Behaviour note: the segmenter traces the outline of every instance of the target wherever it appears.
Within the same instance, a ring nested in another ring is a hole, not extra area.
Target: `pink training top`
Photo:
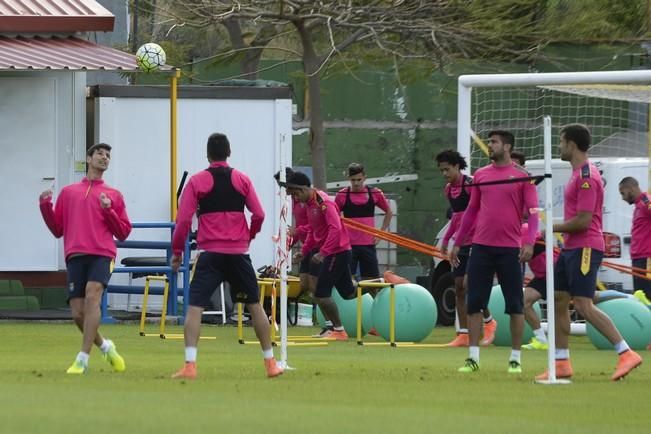
[[[602,214],[604,195],[604,188],[601,176],[596,166],[588,161],[581,167],[574,169],[564,191],[564,220],[568,221],[575,217],[579,212],[592,212],[592,219],[587,229],[581,232],[569,233],[564,234],[564,249],[572,249],[588,247],[603,252],[605,248],[602,229]]]
[[[648,194],[643,192],[635,201],[634,206],[635,206],[633,216],[631,236],[631,245],[630,250],[632,259],[648,258],[651,257],[651,200]]]
[[[470,202],[463,217],[455,242],[455,246],[459,246],[474,225],[475,233],[472,240],[473,244],[478,244],[497,247],[521,247],[521,227],[524,209],[535,210],[538,205],[537,193],[534,184],[528,181],[470,187],[474,189]],[[487,182],[528,177],[528,172],[514,163],[507,166],[497,166],[493,163],[477,170],[474,177],[473,184],[479,184]],[[538,214],[532,211],[528,219],[528,234],[525,245],[533,245],[538,228]]]
[[[40,211],[47,226],[56,238],[64,237],[64,249],[66,260],[73,254],[95,255],[115,258],[116,252],[114,237],[121,241],[126,239],[131,231],[132,227],[126,212],[126,208],[122,194],[117,190],[105,184],[103,180],[89,180],[85,177],[82,181],[67,186],[62,189],[53,208],[51,197],[40,201]],[[111,206],[103,209],[100,204],[100,196],[103,192],[111,201]]]
[[[197,239],[198,247],[203,250],[217,253],[232,254],[242,254],[248,251],[250,242],[261,229],[265,215],[261,204],[250,179],[245,173],[233,169],[231,173],[231,181],[233,188],[245,198],[245,206],[251,213],[251,224],[249,228],[244,212],[229,211],[225,212],[211,212],[199,215],[199,227]],[[193,215],[197,212],[199,200],[212,191],[214,182],[212,174],[206,169],[192,176],[183,190],[181,198],[172,240],[172,247],[174,255],[180,255],[183,250],[185,241],[191,226]],[[210,168],[223,167],[229,167],[225,161],[219,161],[210,163]]]
[[[535,278],[544,279],[546,276],[546,256],[545,245],[541,243],[545,241],[541,233],[536,234],[536,243],[534,246],[534,255],[528,263],[531,270]],[[525,244],[528,234],[528,223],[523,223],[521,233],[522,239],[522,243]],[[556,263],[560,254],[558,250],[554,250],[553,257],[553,263]]]
[[[307,205],[303,203],[299,202],[292,198],[292,212],[294,219],[294,224],[296,229],[296,233],[294,243],[298,241],[305,242],[309,230],[309,226],[307,216]]]
[[[445,197],[454,201],[459,201],[464,199],[461,195],[466,195],[469,200],[472,195],[472,190],[475,188],[466,186],[462,189],[462,183],[466,182],[466,179],[472,180],[472,178],[461,175],[455,184],[447,183],[444,189]],[[448,247],[450,239],[456,236],[466,209],[459,211],[455,211],[453,207],[453,211],[448,228],[442,240],[442,246]],[[471,227],[464,240],[461,241],[461,246],[466,246],[472,244],[475,228]]]
[[[339,209],[334,201],[329,198],[327,194],[321,191],[315,190],[314,195],[306,202],[307,207],[306,211],[310,229],[307,235],[307,238],[302,247],[302,253],[304,256],[318,247],[320,255],[324,257],[348,250],[351,250],[348,234],[342,223]]]
[[[340,210],[343,210],[348,196],[353,206],[364,206],[371,199],[375,206],[373,209],[377,207],[386,212],[391,208],[382,190],[374,187],[370,188],[371,198],[365,185],[361,192],[353,192],[352,189],[348,195],[349,187],[341,189],[335,196],[335,202]],[[375,240],[374,236],[351,228],[346,228],[349,236],[351,245],[375,245]],[[367,226],[375,227],[375,215],[362,217],[348,217]]]

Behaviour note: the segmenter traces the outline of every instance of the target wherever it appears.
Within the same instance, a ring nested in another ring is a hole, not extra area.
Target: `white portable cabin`
[[[249,175],[265,210],[266,216],[262,229],[250,246],[250,253],[254,267],[272,265],[277,246],[271,238],[278,234],[281,210],[277,187],[273,175],[279,168],[291,165],[292,111],[289,87],[226,87],[180,86],[178,90],[177,182],[180,182],[183,172],[188,170],[189,176],[208,167],[206,144],[208,136],[215,132],[225,133],[231,142],[232,154],[228,161],[231,166]],[[88,123],[93,125],[93,143],[105,142],[113,146],[111,166],[105,174],[105,182],[121,191],[125,199],[128,214],[132,222],[153,222],[170,221],[170,149],[169,140],[170,118],[169,88],[165,86],[95,86],[90,89],[87,105]],[[134,229],[128,240],[165,241],[170,239],[170,229]],[[145,256],[165,256],[165,251],[118,249],[117,265],[124,257]],[[127,295],[109,294],[110,308],[119,309],[127,308]],[[123,274],[113,274],[111,284],[126,284],[128,277]]]
[[[38,207],[38,195],[51,187],[56,191],[78,178],[78,174],[85,172],[86,131],[85,114],[86,72],[137,72],[135,56],[109,47],[96,44],[87,39],[97,32],[113,32],[116,17],[94,0],[80,0],[73,3],[63,0],[48,0],[25,2],[0,0],[0,173],[0,204],[0,238],[3,248],[0,254],[0,278],[23,278],[43,272],[57,271],[64,268],[63,254],[60,242],[53,237],[43,222]],[[42,273],[50,278],[53,273]]]

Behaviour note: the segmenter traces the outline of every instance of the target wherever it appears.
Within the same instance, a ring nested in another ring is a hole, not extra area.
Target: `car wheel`
[[[456,304],[454,279],[451,272],[448,272],[441,275],[433,287],[433,296],[437,305],[438,315],[437,324],[444,326],[454,325],[456,313]]]

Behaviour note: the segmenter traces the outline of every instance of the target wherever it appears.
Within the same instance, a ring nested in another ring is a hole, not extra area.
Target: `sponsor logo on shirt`
[[[590,189],[590,184],[588,182],[584,182],[581,186],[581,189]]]

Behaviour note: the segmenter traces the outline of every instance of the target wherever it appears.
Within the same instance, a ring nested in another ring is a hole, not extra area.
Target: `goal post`
[[[553,189],[552,157],[559,151],[552,146],[561,126],[570,123],[584,123],[591,129],[593,138],[590,156],[619,157],[651,157],[650,111],[651,93],[651,70],[635,70],[629,71],[505,74],[469,75],[460,76],[458,83],[457,149],[467,160],[471,171],[490,162],[483,141],[490,130],[509,130],[516,136],[515,149],[525,154],[526,159],[544,159],[544,197],[539,198],[545,213],[547,265],[547,300],[553,300],[554,295],[552,251]],[[554,303],[548,303],[548,332],[549,340],[548,363],[549,380],[546,384],[564,383],[556,378],[554,355],[555,346]],[[651,187],[651,168],[647,174]]]

